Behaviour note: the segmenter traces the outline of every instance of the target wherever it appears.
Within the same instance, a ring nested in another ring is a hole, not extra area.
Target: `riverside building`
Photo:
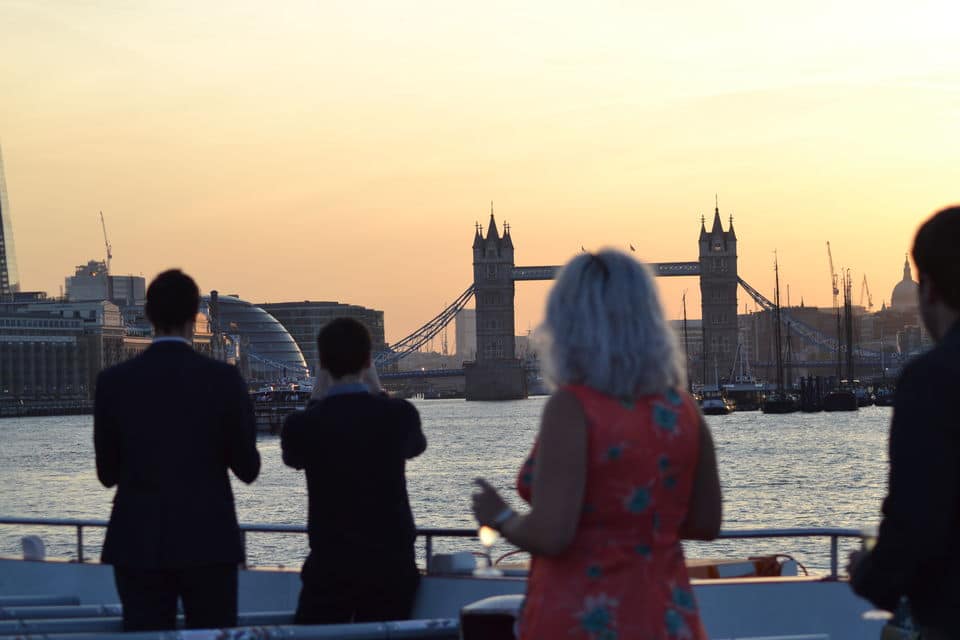
[[[357,320],[366,326],[371,335],[373,353],[385,350],[384,311],[366,308],[361,306],[329,301],[303,302],[266,303],[258,305],[279,321],[296,342],[311,371],[315,374],[320,364],[316,340],[319,332],[329,321],[339,317],[349,317]]]
[[[74,275],[65,278],[65,294],[68,301],[109,300],[123,307],[144,305],[145,300],[146,283],[144,277],[140,276],[126,275],[120,276],[108,274],[106,264],[102,261],[90,260],[87,264],[76,266]]]
[[[0,304],[0,415],[15,415],[19,412],[40,409],[54,413],[90,410],[97,376],[101,370],[137,355],[148,347],[152,339],[150,328],[125,325],[119,308],[108,300],[77,302],[52,301]],[[197,320],[193,347],[202,353],[211,353],[211,336],[206,316],[200,315]]]
[[[264,305],[255,305],[234,295],[222,295],[212,290],[209,296],[203,296],[201,306],[211,320],[212,330],[217,337],[225,337],[236,350],[241,371],[249,384],[255,386],[305,378],[308,372],[307,362],[300,346],[285,326],[271,313],[266,310]]]

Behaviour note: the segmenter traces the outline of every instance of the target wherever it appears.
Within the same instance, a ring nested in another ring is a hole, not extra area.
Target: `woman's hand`
[[[476,478],[473,483],[480,489],[472,494],[472,509],[475,517],[480,525],[493,526],[495,518],[508,508],[507,504],[494,488],[484,478]]]

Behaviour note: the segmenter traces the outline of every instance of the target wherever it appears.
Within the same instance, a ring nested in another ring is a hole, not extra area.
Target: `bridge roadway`
[[[647,263],[657,277],[682,276],[700,276],[700,262],[671,262],[669,263]],[[561,266],[520,266],[513,268],[513,281],[530,281],[553,280]]]
[[[464,377],[464,368],[453,369],[407,370],[403,371],[385,372],[379,374],[379,378],[384,381],[416,379]],[[790,363],[784,363],[785,368],[821,368],[828,367],[834,369],[839,365],[836,361],[798,361]],[[864,367],[875,366],[879,364],[879,360],[867,358],[862,360],[857,360],[858,365]],[[755,362],[750,365],[752,369],[775,367],[773,362]]]

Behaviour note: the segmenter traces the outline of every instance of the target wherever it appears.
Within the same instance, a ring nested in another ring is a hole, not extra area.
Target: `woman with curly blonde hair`
[[[518,474],[517,489],[531,507],[524,515],[514,512],[485,480],[477,479],[480,490],[472,500],[478,522],[498,529],[507,540],[531,553],[532,563],[520,628],[521,640],[545,638],[625,638],[706,640],[685,566],[681,539],[714,539],[721,523],[721,494],[712,438],[695,402],[685,391],[685,377],[674,335],[664,317],[650,270],[623,252],[608,250],[595,254],[581,253],[562,269],[549,296],[544,327],[548,345],[544,357],[546,375],[557,388],[546,404],[534,449]]]

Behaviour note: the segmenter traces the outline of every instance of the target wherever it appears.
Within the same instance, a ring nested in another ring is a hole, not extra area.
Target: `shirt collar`
[[[330,397],[338,395],[361,393],[369,393],[369,389],[366,384],[358,382],[353,383],[349,383],[335,384],[328,388],[325,394],[325,397]]]
[[[152,344],[172,342],[179,342],[187,345],[192,347],[192,343],[185,338],[181,336],[157,336],[152,339]]]

